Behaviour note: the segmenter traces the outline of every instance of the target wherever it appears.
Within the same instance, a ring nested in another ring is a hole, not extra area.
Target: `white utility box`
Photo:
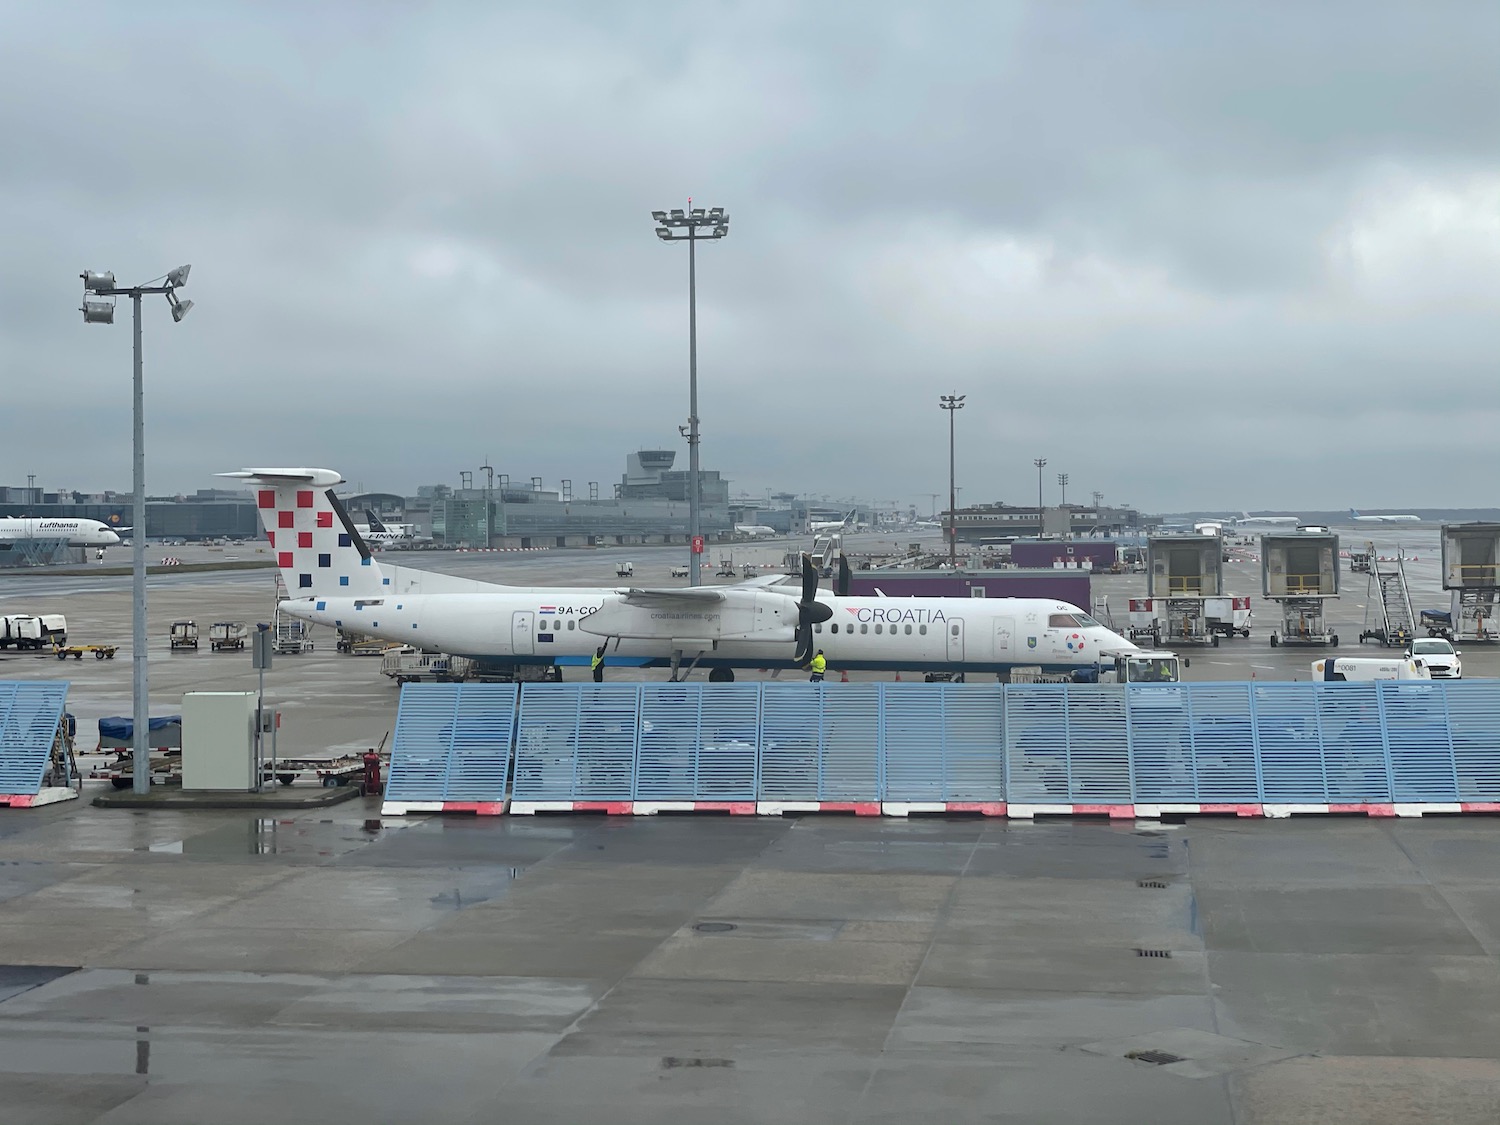
[[[254,731],[257,695],[253,692],[192,692],[184,694],[182,708],[182,789],[187,790],[226,790],[249,791],[255,788]]]

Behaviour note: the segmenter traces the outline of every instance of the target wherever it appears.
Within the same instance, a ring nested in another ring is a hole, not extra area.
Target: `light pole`
[[[133,303],[133,525],[132,529],[133,675],[133,791],[137,794],[149,793],[149,701],[147,647],[145,538],[146,534],[141,299],[144,294],[164,293],[171,307],[174,322],[180,322],[194,303],[177,299],[175,290],[185,285],[191,266],[185,265],[173,270],[157,283],[125,288],[116,285],[113,273],[83,272],[84,300],[81,310],[85,323],[113,324],[114,302],[89,298],[129,296]]]
[[[948,394],[940,396],[940,408],[948,412],[950,421],[950,500],[948,524],[950,567],[956,570],[956,499],[955,476],[955,413],[964,407],[965,395]]]
[[[1069,474],[1064,472],[1056,474],[1060,490],[1060,508],[1067,522],[1065,533],[1065,538],[1071,538],[1071,515],[1067,512],[1066,501],[1066,487],[1069,481]]]
[[[1048,462],[1045,458],[1036,458],[1033,462],[1038,470],[1038,516],[1039,522],[1038,539],[1044,538],[1044,521],[1043,488],[1042,470]]]
[[[701,564],[702,538],[700,506],[699,423],[697,403],[696,336],[696,276],[695,253],[696,241],[703,239],[721,239],[728,234],[729,215],[721,208],[692,208],[689,199],[689,210],[653,211],[657,236],[665,242],[687,241],[689,248],[690,411],[686,436],[690,447],[689,482],[690,586],[701,585]]]

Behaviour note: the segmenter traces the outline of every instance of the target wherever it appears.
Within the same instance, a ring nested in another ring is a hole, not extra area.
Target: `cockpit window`
[[[1049,628],[1077,628],[1082,624],[1073,614],[1065,613],[1054,613],[1049,616],[1048,624]]]

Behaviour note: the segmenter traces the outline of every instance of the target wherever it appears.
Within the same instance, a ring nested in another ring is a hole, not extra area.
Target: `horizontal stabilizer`
[[[260,484],[270,486],[298,483],[323,488],[331,487],[344,482],[341,474],[332,470],[317,468],[260,468],[215,474],[221,477],[239,480],[248,485]]]

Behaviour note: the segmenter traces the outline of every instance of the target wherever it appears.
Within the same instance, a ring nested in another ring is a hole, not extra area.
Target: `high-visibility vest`
[[[814,656],[810,663],[811,671],[815,673],[824,673],[826,669],[826,659],[821,653]]]
[[[598,668],[603,661],[603,657],[599,653],[595,652],[591,658],[590,669]]]

